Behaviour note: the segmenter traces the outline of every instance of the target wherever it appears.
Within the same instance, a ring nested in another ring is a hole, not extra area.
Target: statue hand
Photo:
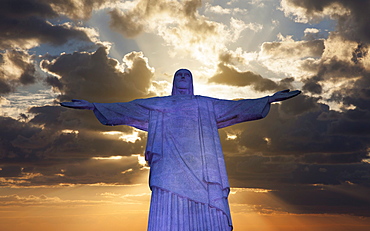
[[[288,89],[287,89],[275,93],[274,95],[270,96],[269,102],[271,103],[273,102],[282,101],[296,96],[302,92],[298,90],[291,91]]]
[[[93,110],[95,108],[93,104],[85,100],[79,100],[73,99],[72,102],[64,102],[60,103],[61,106],[68,107],[76,109],[82,109]]]

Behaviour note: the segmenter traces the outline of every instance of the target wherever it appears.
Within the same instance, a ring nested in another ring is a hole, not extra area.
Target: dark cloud
[[[8,117],[0,117],[0,124],[2,131],[0,134],[0,177],[19,177],[20,182],[27,185],[40,184],[79,183],[88,183],[107,182],[111,183],[124,182],[128,183],[131,179],[130,174],[136,175],[135,172],[139,172],[141,168],[138,164],[137,157],[129,157],[133,154],[142,154],[146,139],[144,134],[140,135],[141,139],[133,143],[118,139],[118,134],[114,137],[90,130],[70,131],[58,130],[56,126],[52,127],[46,123],[44,127],[34,126],[39,122],[51,121],[52,119],[59,120],[59,108],[49,108],[41,107],[30,109],[35,113],[39,113],[34,119],[27,123],[12,119]],[[123,156],[122,161],[96,160],[90,158],[99,156]],[[122,172],[125,171],[132,168],[134,172],[124,176]],[[48,118],[41,119],[40,111],[48,111],[43,116]],[[24,181],[21,180],[29,174],[34,174],[35,177],[29,177]],[[16,180],[13,184],[18,184]]]
[[[75,39],[85,41],[90,41],[90,39],[86,33],[80,29],[66,24],[56,25],[52,24],[49,20],[57,17],[58,13],[53,10],[51,1],[19,0],[12,1],[10,0],[5,0],[0,2],[0,49],[7,49],[16,47],[29,48],[36,46],[40,43],[50,43],[56,45],[60,45],[65,43],[71,39]]]
[[[36,47],[43,43],[48,43],[54,45],[62,45],[72,41],[79,41],[91,43],[90,36],[87,31],[70,23],[64,23],[60,24],[61,18],[67,16],[74,19],[87,19],[93,10],[98,8],[108,2],[100,0],[86,0],[82,1],[66,0],[54,0],[50,1],[44,0],[2,0],[0,3],[0,49],[2,50],[0,62],[0,94],[7,94],[13,91],[20,85],[26,85],[36,83],[36,65],[35,60],[31,60],[28,51],[24,50]]]
[[[368,151],[370,142],[368,112],[363,110],[349,110],[341,112],[330,110],[328,106],[318,102],[319,98],[308,97],[302,94],[292,99],[285,101],[280,104],[273,104],[269,115],[262,120],[249,122],[222,129],[220,135],[222,142],[225,147],[226,161],[230,180],[233,187],[253,187],[278,188],[280,184],[320,184],[335,185],[348,182],[360,185],[368,185],[370,166],[365,160],[369,158]],[[225,133],[236,134],[236,139],[228,140]]]
[[[301,41],[293,41],[271,42],[266,42],[262,44],[261,48],[261,52],[265,55],[269,55],[274,58],[285,58],[289,57],[291,58],[296,57],[300,58],[311,57],[321,57],[325,49],[324,40],[320,39],[319,40]]]
[[[76,160],[72,163],[65,163],[53,164],[42,166],[29,167],[25,168],[20,166],[10,166],[2,167],[0,171],[0,176],[2,179],[1,186],[49,186],[53,186],[63,184],[96,184],[100,183],[111,184],[129,184],[146,183],[146,178],[141,177],[147,173],[147,170],[143,169],[137,162],[137,157],[133,156],[131,157],[127,157],[120,160],[100,160],[96,159],[84,160]],[[12,179],[10,182],[5,179]]]
[[[218,66],[218,70],[216,74],[209,79],[209,83],[215,82],[213,83],[225,84],[235,86],[251,86],[257,91],[273,91],[286,89],[291,87],[291,82],[295,79],[289,78],[284,79],[277,83],[269,79],[261,77],[262,76],[249,71],[244,72],[240,72],[231,66],[220,63]]]
[[[0,60],[0,94],[7,94],[13,91],[17,86],[21,85],[25,85],[32,84],[36,82],[36,70],[35,66],[36,64],[34,60],[32,55],[28,54],[28,52],[21,50],[8,50],[0,55],[1,59]]]
[[[138,12],[134,11],[129,13],[123,13],[120,11],[116,9],[115,9],[110,12],[111,18],[111,27],[113,28],[127,37],[130,38],[134,37],[143,32],[144,26],[143,24],[137,23],[140,17],[137,13]]]
[[[96,118],[92,112],[83,110],[75,110],[63,108],[59,105],[55,106],[48,106],[34,107],[30,108],[28,112],[34,117],[28,121],[31,123],[40,126],[46,127],[53,130],[60,131],[65,129],[72,130],[86,130],[102,132],[107,131],[117,131],[132,132],[132,128],[127,126],[123,126],[115,127],[102,125]]]
[[[112,3],[119,2],[119,0],[77,0],[79,1],[73,0],[42,0],[45,2],[50,4],[57,13],[65,15],[73,19],[83,19],[85,20],[91,17],[92,12],[99,9],[105,5],[106,4]]]
[[[224,52],[219,55],[219,60],[221,63],[228,64],[240,64],[244,63],[244,58],[239,55],[238,55],[234,53],[229,51],[230,52]]]
[[[16,17],[21,18],[26,18],[30,16],[50,17],[54,17],[57,16],[57,15],[52,8],[50,4],[50,3],[54,1],[26,0],[3,0],[2,2],[1,0],[0,14],[3,15],[16,18]]]
[[[295,8],[299,8],[304,10],[304,16],[308,16],[310,18],[315,18],[319,15],[329,14],[333,18],[337,19],[338,23],[337,28],[338,33],[347,39],[352,40],[358,42],[362,41],[362,42],[370,43],[370,20],[368,16],[368,12],[370,11],[370,4],[368,1],[356,0],[351,1],[343,0],[328,0],[324,1],[320,0],[285,0],[286,3]],[[328,12],[323,12],[328,9],[335,9],[333,10],[328,10]]]
[[[325,10],[337,3],[348,10],[348,14],[334,14],[330,15],[338,21],[337,31],[331,34],[326,42],[327,47],[324,56],[317,62],[307,62],[302,65],[302,69],[315,73],[303,80],[303,90],[318,95],[325,100],[337,103],[342,105],[340,112],[336,111],[326,110],[322,107],[316,119],[307,117],[305,121],[300,121],[299,124],[304,124],[310,121],[315,121],[305,133],[311,145],[307,146],[301,143],[307,153],[302,152],[296,149],[297,154],[294,159],[297,168],[293,172],[294,177],[288,181],[303,184],[339,184],[347,181],[361,185],[368,185],[369,165],[365,160],[369,158],[369,133],[370,125],[369,120],[370,106],[370,83],[369,78],[370,74],[367,66],[368,52],[368,45],[370,38],[368,31],[369,23],[367,12],[370,6],[368,2],[360,1],[288,1],[287,2],[306,10],[306,16],[315,17],[319,14],[323,14]],[[350,49],[342,52],[335,52],[335,50],[349,43],[348,39],[357,42],[357,47],[352,45]]]
[[[10,93],[12,91],[12,87],[4,80],[0,78],[0,93],[1,95]]]
[[[35,68],[35,64],[32,59],[33,57],[31,56],[27,53],[23,51],[17,50],[19,51],[13,50],[6,53],[8,56],[9,61],[16,67],[22,71],[23,72],[20,76],[19,78],[19,82],[24,85],[30,84],[34,83],[36,79],[35,76],[35,72],[36,72]],[[31,60],[26,60],[29,59]]]
[[[358,130],[355,136],[351,136],[338,132],[334,132],[333,128],[341,120],[346,117],[346,113],[342,113],[331,111],[328,106],[316,102],[309,97],[300,96],[283,103],[276,109],[271,111],[271,114],[263,120],[244,124],[244,131],[239,138],[242,145],[250,149],[258,151],[266,153],[303,155],[312,153],[333,154],[338,154],[361,153],[364,159],[367,152],[369,137]],[[331,114],[338,114],[334,116],[323,118],[323,114]],[[257,133],[256,131],[262,131]]]
[[[57,88],[62,94],[59,98],[60,100],[83,99],[93,102],[123,102],[132,100],[138,98],[149,97],[148,89],[151,84],[151,79],[153,76],[153,71],[148,65],[146,58],[139,52],[133,52],[125,56],[125,61],[127,66],[125,71],[121,71],[118,67],[120,65],[117,60],[108,57],[106,48],[102,47],[93,53],[82,53],[76,52],[72,54],[64,54],[52,61],[44,60],[41,65],[47,71],[56,75],[60,76],[60,78],[48,77],[47,83]]]
[[[346,183],[345,184],[333,186],[317,185],[310,185],[302,186],[281,184],[281,186],[270,191],[261,192],[254,192],[253,189],[249,190],[236,190],[235,194],[231,196],[229,200],[231,204],[236,204],[241,203],[253,206],[256,211],[262,214],[268,214],[275,213],[280,214],[278,212],[296,214],[320,214],[324,215],[333,214],[349,214],[359,216],[370,217],[369,210],[370,206],[368,196],[369,190],[368,188]]]
[[[368,163],[359,162],[359,156],[346,154],[328,155],[318,153],[316,154],[308,154],[299,156],[278,154],[274,155],[265,155],[261,154],[232,156],[227,156],[227,168],[232,188],[233,187],[259,188],[274,189],[278,190],[288,185],[294,185],[302,187],[309,185],[313,185],[317,184],[330,186],[343,184],[347,183],[354,184],[364,187],[370,186],[368,181],[370,166]]]
[[[17,177],[21,176],[21,167],[19,166],[5,166],[1,167],[0,173],[0,177]]]
[[[322,87],[320,83],[319,83],[322,79],[322,77],[318,76],[314,76],[309,78],[308,78],[305,80],[303,80],[304,84],[302,88],[302,90],[307,91],[314,94],[321,94],[322,92]]]
[[[188,0],[190,1],[185,1],[184,4],[185,13],[186,15],[194,18],[196,17],[197,9],[202,6],[202,1],[200,0]]]
[[[192,34],[192,38],[189,40],[192,44],[200,41],[211,35],[218,34],[215,24],[205,20],[206,19],[198,15],[197,9],[202,6],[202,0],[192,0],[180,2],[170,2],[162,0],[156,1],[141,0],[132,10],[124,12],[116,9],[110,12],[111,18],[111,27],[127,37],[134,37],[150,28],[148,26],[153,19],[160,22],[160,18],[166,17],[166,15],[174,19],[173,24],[177,25],[165,33],[172,33],[176,36],[179,36],[180,31],[188,31]],[[175,20],[179,18],[179,22]]]
[[[343,103],[348,106],[353,105],[357,107],[359,111],[366,111],[366,112],[370,111],[369,103],[370,101],[369,93],[370,89],[370,72],[366,71],[366,72],[361,73],[360,78],[355,79],[351,88],[347,89],[341,89],[333,93],[339,95],[343,99]]]
[[[1,155],[2,163],[9,162],[11,163],[19,161],[33,161],[37,160],[37,152],[30,156],[30,149],[31,149],[40,145],[43,146],[43,141],[39,140],[39,142],[32,142],[24,143],[23,142],[24,146],[20,147],[21,141],[27,139],[27,138],[32,139],[32,137],[36,138],[33,134],[42,134],[43,132],[41,128],[32,126],[7,117],[0,117],[0,122],[2,130],[0,134],[1,138]]]
[[[145,183],[140,181],[145,180],[137,178],[147,172],[139,165],[135,156],[130,156],[115,160],[103,159],[88,159],[65,163],[54,164],[49,166],[36,166],[30,172],[38,173],[39,175],[31,178],[22,183],[24,186],[29,185],[47,185],[70,184],[94,184],[98,183],[115,184],[130,184],[136,182]],[[23,170],[22,174],[27,174]]]
[[[87,19],[90,17],[93,10],[96,10],[108,3],[113,3],[118,1],[114,0],[51,0],[1,0],[0,15],[5,15],[16,18],[27,18],[31,16],[35,16],[45,18],[53,18],[59,16],[60,14],[65,15],[73,19]]]
[[[66,109],[60,106],[50,105],[30,108],[27,114],[20,115],[20,120],[4,117],[0,118],[1,133],[0,160],[0,176],[7,177],[18,177],[19,182],[15,180],[14,184],[29,185],[38,185],[43,184],[52,185],[62,183],[130,183],[141,171],[142,166],[138,164],[137,157],[131,157],[130,162],[122,163],[133,154],[142,154],[146,139],[146,134],[140,133],[140,139],[133,142],[124,141],[118,137],[121,135],[108,135],[101,133],[108,131],[121,131],[129,134],[134,130],[126,126],[113,127],[101,125],[90,111]],[[138,98],[148,97],[154,95],[148,91],[153,75],[153,71],[148,65],[147,59],[139,52],[133,52],[125,55],[123,65],[108,56],[106,48],[102,47],[93,53],[81,52],[76,52],[72,54],[63,54],[58,57],[48,57],[42,63],[42,68],[50,74],[44,81],[60,92],[59,100],[84,99],[94,102],[123,102]],[[90,158],[99,156],[123,156],[123,161],[95,160]],[[10,56],[14,66],[21,68],[23,64],[22,59]]]
[[[356,185],[346,184],[328,187],[324,186],[315,186],[299,188],[290,188],[290,187],[276,191],[270,193],[284,202],[292,213],[307,214],[311,213],[320,214],[351,214],[359,216],[370,216],[369,212],[370,202],[365,195],[369,193],[368,189]]]
[[[356,64],[357,64],[364,59],[363,58],[367,56],[368,54],[368,46],[367,44],[359,43],[357,47],[352,53],[352,57],[351,61],[352,61]]]
[[[60,78],[58,78],[54,76],[47,76],[45,80],[46,84],[52,86],[52,87],[60,90],[61,91],[63,91],[64,86],[63,85],[59,79]]]
[[[303,85],[302,89],[313,94],[321,94],[330,91],[329,97],[326,96],[326,100],[342,103],[345,107],[343,109],[354,106],[363,110],[369,111],[369,99],[368,92],[370,88],[370,83],[369,79],[370,73],[367,66],[366,60],[368,57],[368,48],[366,44],[358,43],[357,47],[354,47],[345,54],[341,56],[336,55],[336,53],[332,54],[328,50],[328,55],[322,57],[322,59],[315,63],[306,63],[302,65],[302,69],[315,73],[311,76],[303,79]],[[336,47],[341,46],[341,43],[335,42],[330,49],[335,49]],[[337,84],[338,82],[342,84],[329,90],[329,86]],[[335,40],[336,36],[330,38]]]
[[[273,106],[268,117],[260,121],[255,121],[233,126],[232,130],[238,137],[232,141],[233,148],[229,147],[231,142],[221,135],[222,142],[226,144],[227,163],[231,185],[238,187],[261,187],[278,189],[276,195],[299,209],[293,213],[300,213],[319,212],[313,207],[309,207],[310,203],[317,205],[322,204],[319,208],[329,213],[335,211],[369,216],[364,212],[369,206],[367,201],[329,190],[322,194],[314,190],[311,194],[316,196],[317,200],[307,196],[307,203],[297,194],[294,201],[290,192],[279,189],[279,185],[303,185],[322,184],[331,187],[343,187],[338,185],[350,185],[347,193],[353,193],[358,187],[369,186],[368,182],[370,169],[368,161],[369,156],[370,130],[369,114],[370,110],[370,74],[367,66],[369,37],[362,30],[368,26],[363,23],[368,17],[364,16],[368,6],[362,1],[290,1],[285,1],[299,7],[307,9],[306,16],[315,17],[334,2],[339,3],[351,10],[344,25],[344,15],[331,15],[339,20],[338,31],[332,33],[324,43],[322,40],[290,43],[288,41],[265,43],[262,48],[266,55],[283,56],[296,54],[300,57],[321,57],[319,60],[308,59],[303,61],[301,68],[313,74],[303,79],[302,90],[310,93],[316,96],[301,95]],[[358,45],[349,50],[341,52],[340,48],[349,40],[357,41]],[[331,206],[339,203],[326,199],[331,196],[342,201],[342,210]],[[342,108],[337,111],[331,110],[326,102],[341,104]],[[352,202],[354,205],[350,210],[346,210]],[[365,4],[363,10],[358,8],[363,3]],[[298,49],[301,44],[304,48]],[[352,212],[357,208],[358,212]],[[363,19],[359,19],[360,14]]]
[[[43,19],[35,17],[31,18],[23,19],[10,19],[2,18],[0,25],[1,30],[0,37],[1,40],[0,44],[0,48],[5,49],[15,47],[30,48],[36,46],[40,43],[50,43],[54,45],[61,45],[65,43],[71,39],[75,39],[85,41],[91,41],[87,34],[83,31],[69,26],[70,25],[53,25]]]

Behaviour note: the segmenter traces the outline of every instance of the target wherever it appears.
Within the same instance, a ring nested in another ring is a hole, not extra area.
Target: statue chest
[[[166,106],[166,110],[163,115],[164,115],[164,124],[166,124],[166,127],[178,133],[186,136],[194,134],[199,128],[199,110],[197,100],[193,100],[189,99],[190,100],[173,100],[168,103],[170,104]]]

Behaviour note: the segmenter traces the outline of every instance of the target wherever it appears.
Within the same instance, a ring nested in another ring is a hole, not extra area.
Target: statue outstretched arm
[[[153,104],[153,100],[149,99],[142,99],[134,100],[129,102],[115,103],[91,103],[85,100],[77,100],[75,99],[70,102],[63,102],[59,104],[62,106],[67,107],[75,109],[79,109],[92,110],[97,118],[102,124],[111,126],[118,125],[126,125],[130,126],[135,127],[142,130],[147,131],[148,129],[151,108],[147,106]]]
[[[269,96],[269,101],[270,103],[274,102],[281,101],[294,97],[300,94],[302,92],[298,90],[291,91],[288,89],[280,91],[279,91],[274,94],[275,95]]]
[[[302,92],[298,90],[292,91],[291,92],[289,89],[277,92],[271,96],[268,96],[256,99],[229,100],[214,100],[213,103],[214,107],[214,111],[216,118],[218,128],[221,128],[233,125],[239,123],[249,121],[256,120],[264,118],[268,114],[270,107],[270,103],[285,100],[296,96]]]
[[[95,107],[94,104],[91,103],[85,100],[81,100],[73,99],[72,102],[63,102],[59,104],[62,106],[77,109],[83,109],[90,110],[94,110]]]

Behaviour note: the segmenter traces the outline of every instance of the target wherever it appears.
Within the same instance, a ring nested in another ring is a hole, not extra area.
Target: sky
[[[301,90],[302,94],[292,99],[272,105],[269,115],[261,120],[239,124],[219,130],[231,187],[230,204],[235,230],[268,231],[292,230],[313,231],[370,230],[370,69],[370,20],[368,16],[370,0],[206,0],[138,0],[128,1],[108,0],[0,0],[0,230],[74,231],[81,230],[146,230],[150,193],[148,182],[149,169],[143,157],[147,133],[127,126],[105,126],[100,124],[90,111],[73,110],[61,107],[58,103],[75,99],[83,99],[92,102],[126,102],[134,99],[170,95],[173,74],[177,69],[186,68],[193,72],[195,94],[225,99],[259,98],[284,89]]]

